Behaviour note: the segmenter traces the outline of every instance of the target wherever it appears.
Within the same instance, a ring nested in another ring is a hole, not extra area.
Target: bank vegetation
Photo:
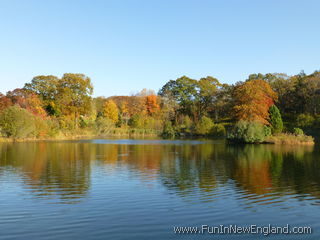
[[[194,79],[184,76],[177,79],[168,81],[157,93],[146,89],[130,96],[93,97],[93,86],[89,77],[83,74],[66,73],[61,78],[54,76],[36,76],[22,87],[0,95],[0,141],[40,139],[65,139],[82,137],[113,136],[131,137],[136,136],[160,136],[165,138],[188,137],[204,137],[227,138],[230,142],[245,143],[304,144],[313,144],[313,138],[304,134],[304,132],[316,133],[320,127],[320,71],[308,75],[302,72],[292,76],[277,73],[273,74],[251,74],[245,81],[234,84],[228,84],[220,83],[218,79],[209,76],[199,79]]]

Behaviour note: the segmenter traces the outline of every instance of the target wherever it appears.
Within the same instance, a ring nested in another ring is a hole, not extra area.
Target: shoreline
[[[118,134],[98,135],[94,135],[89,134],[85,135],[61,136],[49,138],[16,138],[18,139],[0,137],[0,143],[12,143],[35,142],[45,142],[60,141],[64,141],[94,139],[105,139],[122,138],[124,137],[130,139],[141,138],[146,139],[150,138],[155,139],[163,139],[163,140],[167,139],[155,134]],[[228,144],[229,143],[239,145],[250,145],[254,144],[265,145],[289,145],[312,146],[316,144],[314,140],[312,141],[301,141],[297,140],[293,141],[287,141],[282,139],[272,138],[260,143],[251,143],[237,142],[231,141],[226,138],[224,138]],[[221,138],[213,138],[208,137],[208,139],[213,139],[213,140],[217,139],[221,140]],[[186,139],[184,138],[174,138],[177,139]]]
[[[157,135],[149,134],[139,134],[133,135],[135,134],[129,135],[125,134],[121,135],[117,134],[103,135],[92,135],[88,134],[90,135],[84,135],[66,136],[60,137],[62,136],[57,137],[45,138],[10,138],[0,137],[0,143],[12,143],[31,142],[35,142],[56,141],[60,141],[77,140],[92,139],[115,138],[119,137],[134,138],[162,138]]]

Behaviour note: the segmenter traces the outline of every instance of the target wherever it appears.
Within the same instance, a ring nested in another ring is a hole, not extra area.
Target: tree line
[[[284,131],[300,135],[302,130],[316,129],[320,127],[320,72],[316,71],[308,76],[304,72],[291,76],[282,73],[252,74],[245,81],[232,84],[221,83],[218,79],[210,76],[198,79],[193,79],[185,76],[169,81],[156,93],[152,90],[144,89],[138,93],[130,96],[92,97],[93,91],[93,86],[89,77],[83,74],[66,73],[61,78],[54,76],[36,76],[22,87],[0,95],[0,130],[1,136],[15,138],[64,136],[74,134],[106,135],[111,134],[155,134],[167,137],[182,136],[210,136],[223,137],[228,134],[229,138],[255,142],[275,134],[279,134]]]

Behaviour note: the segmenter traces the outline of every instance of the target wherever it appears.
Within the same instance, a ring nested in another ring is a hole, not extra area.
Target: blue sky
[[[196,79],[208,75],[214,76],[224,83],[233,83],[245,79],[251,73],[284,72],[288,74],[294,74],[304,70],[308,74],[320,68],[320,20],[319,15],[320,1],[269,0],[235,1],[223,0],[219,1],[189,0],[150,0],[80,1],[65,0],[61,1],[29,1],[0,0],[0,83],[0,93],[22,86],[36,75],[52,75],[61,76],[66,72],[83,73],[91,77],[95,90],[94,96],[128,95],[144,88],[158,90],[169,80],[185,75]]]

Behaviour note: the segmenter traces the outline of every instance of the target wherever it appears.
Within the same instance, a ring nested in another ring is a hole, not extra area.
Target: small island
[[[89,77],[83,74],[66,73],[60,78],[52,75],[46,76],[41,75],[35,77],[21,88],[0,95],[0,141],[17,141],[59,139],[69,139],[85,137],[117,136],[136,137],[191,138],[198,137],[225,138],[232,143],[256,143],[310,145],[314,144],[314,138],[304,134],[304,130],[313,133],[320,125],[320,118],[317,112],[317,103],[320,81],[320,71],[308,75],[302,72],[296,75],[290,76],[283,74],[251,74],[245,81],[234,84],[220,83],[218,79],[210,76],[202,78],[198,80],[183,76],[175,80],[170,80],[156,93],[152,90],[145,89],[130,96],[92,97],[93,91],[93,86]]]

